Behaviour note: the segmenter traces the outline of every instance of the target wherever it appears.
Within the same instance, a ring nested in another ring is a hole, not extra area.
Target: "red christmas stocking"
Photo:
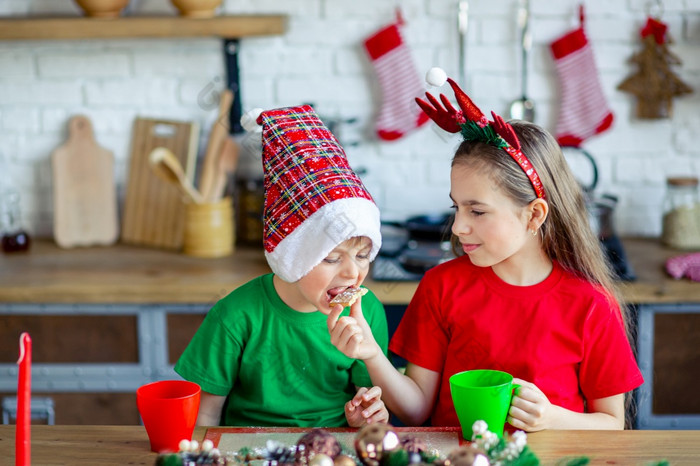
[[[364,41],[364,45],[374,68],[382,91],[382,102],[376,123],[376,129],[378,137],[387,141],[396,140],[427,122],[429,118],[415,103],[414,98],[421,96],[424,92],[423,84],[413,62],[408,48],[403,40],[399,28],[403,23],[399,15],[396,22],[380,30]]]
[[[591,47],[584,32],[583,4],[580,8],[580,27],[551,43],[551,47],[560,84],[561,92],[560,110],[555,133],[559,144],[563,146],[580,146],[584,140],[609,128],[613,120],[613,115],[606,102],[600,83]]]

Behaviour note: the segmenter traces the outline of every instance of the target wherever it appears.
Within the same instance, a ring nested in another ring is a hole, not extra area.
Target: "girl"
[[[450,394],[449,377],[457,372],[473,369],[497,369],[511,373],[521,387],[513,398],[508,420],[512,427],[528,431],[548,429],[623,429],[625,424],[625,394],[643,382],[627,338],[625,313],[598,241],[589,226],[583,196],[555,140],[540,127],[524,122],[507,123],[495,114],[490,122],[453,81],[449,80],[462,111],[456,110],[443,95],[440,101],[426,93],[429,103],[418,99],[419,106],[444,130],[462,133],[464,138],[452,161],[450,195],[455,213],[452,232],[460,257],[432,269],[425,274],[388,348],[409,362],[404,376],[396,371],[372,341],[359,304],[354,305],[349,317],[336,318],[340,310],[335,307],[327,320],[333,343],[344,353],[364,360],[374,383],[382,388],[386,406],[408,425],[420,425],[430,417],[433,425],[459,425]]]

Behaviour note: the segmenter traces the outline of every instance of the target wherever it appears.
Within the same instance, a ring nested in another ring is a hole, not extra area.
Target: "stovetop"
[[[451,250],[450,243],[445,241],[420,241],[410,240],[401,250],[388,253],[381,251],[373,263],[371,274],[373,280],[380,281],[417,281],[421,279],[425,271],[432,267],[455,257]]]
[[[389,257],[377,256],[372,265],[371,274],[372,279],[376,281],[418,281],[422,278],[423,274],[409,272],[404,268],[396,257]]]

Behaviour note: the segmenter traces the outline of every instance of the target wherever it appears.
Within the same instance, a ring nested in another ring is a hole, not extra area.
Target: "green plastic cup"
[[[471,440],[473,435],[472,426],[478,419],[487,422],[488,430],[502,437],[506,420],[514,391],[519,385],[513,383],[513,376],[505,372],[494,370],[471,370],[453,374],[449,380],[453,402],[462,430],[464,439]]]

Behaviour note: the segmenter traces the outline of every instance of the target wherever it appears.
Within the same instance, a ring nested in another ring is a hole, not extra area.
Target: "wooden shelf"
[[[30,18],[22,17],[0,19],[0,40],[92,39],[125,38],[207,37],[236,38],[254,36],[277,35],[285,32],[287,19],[287,15],[237,15],[233,16],[217,16],[210,18],[188,18],[179,16],[123,17],[106,19],[82,17],[56,17],[46,18],[34,17]]]

